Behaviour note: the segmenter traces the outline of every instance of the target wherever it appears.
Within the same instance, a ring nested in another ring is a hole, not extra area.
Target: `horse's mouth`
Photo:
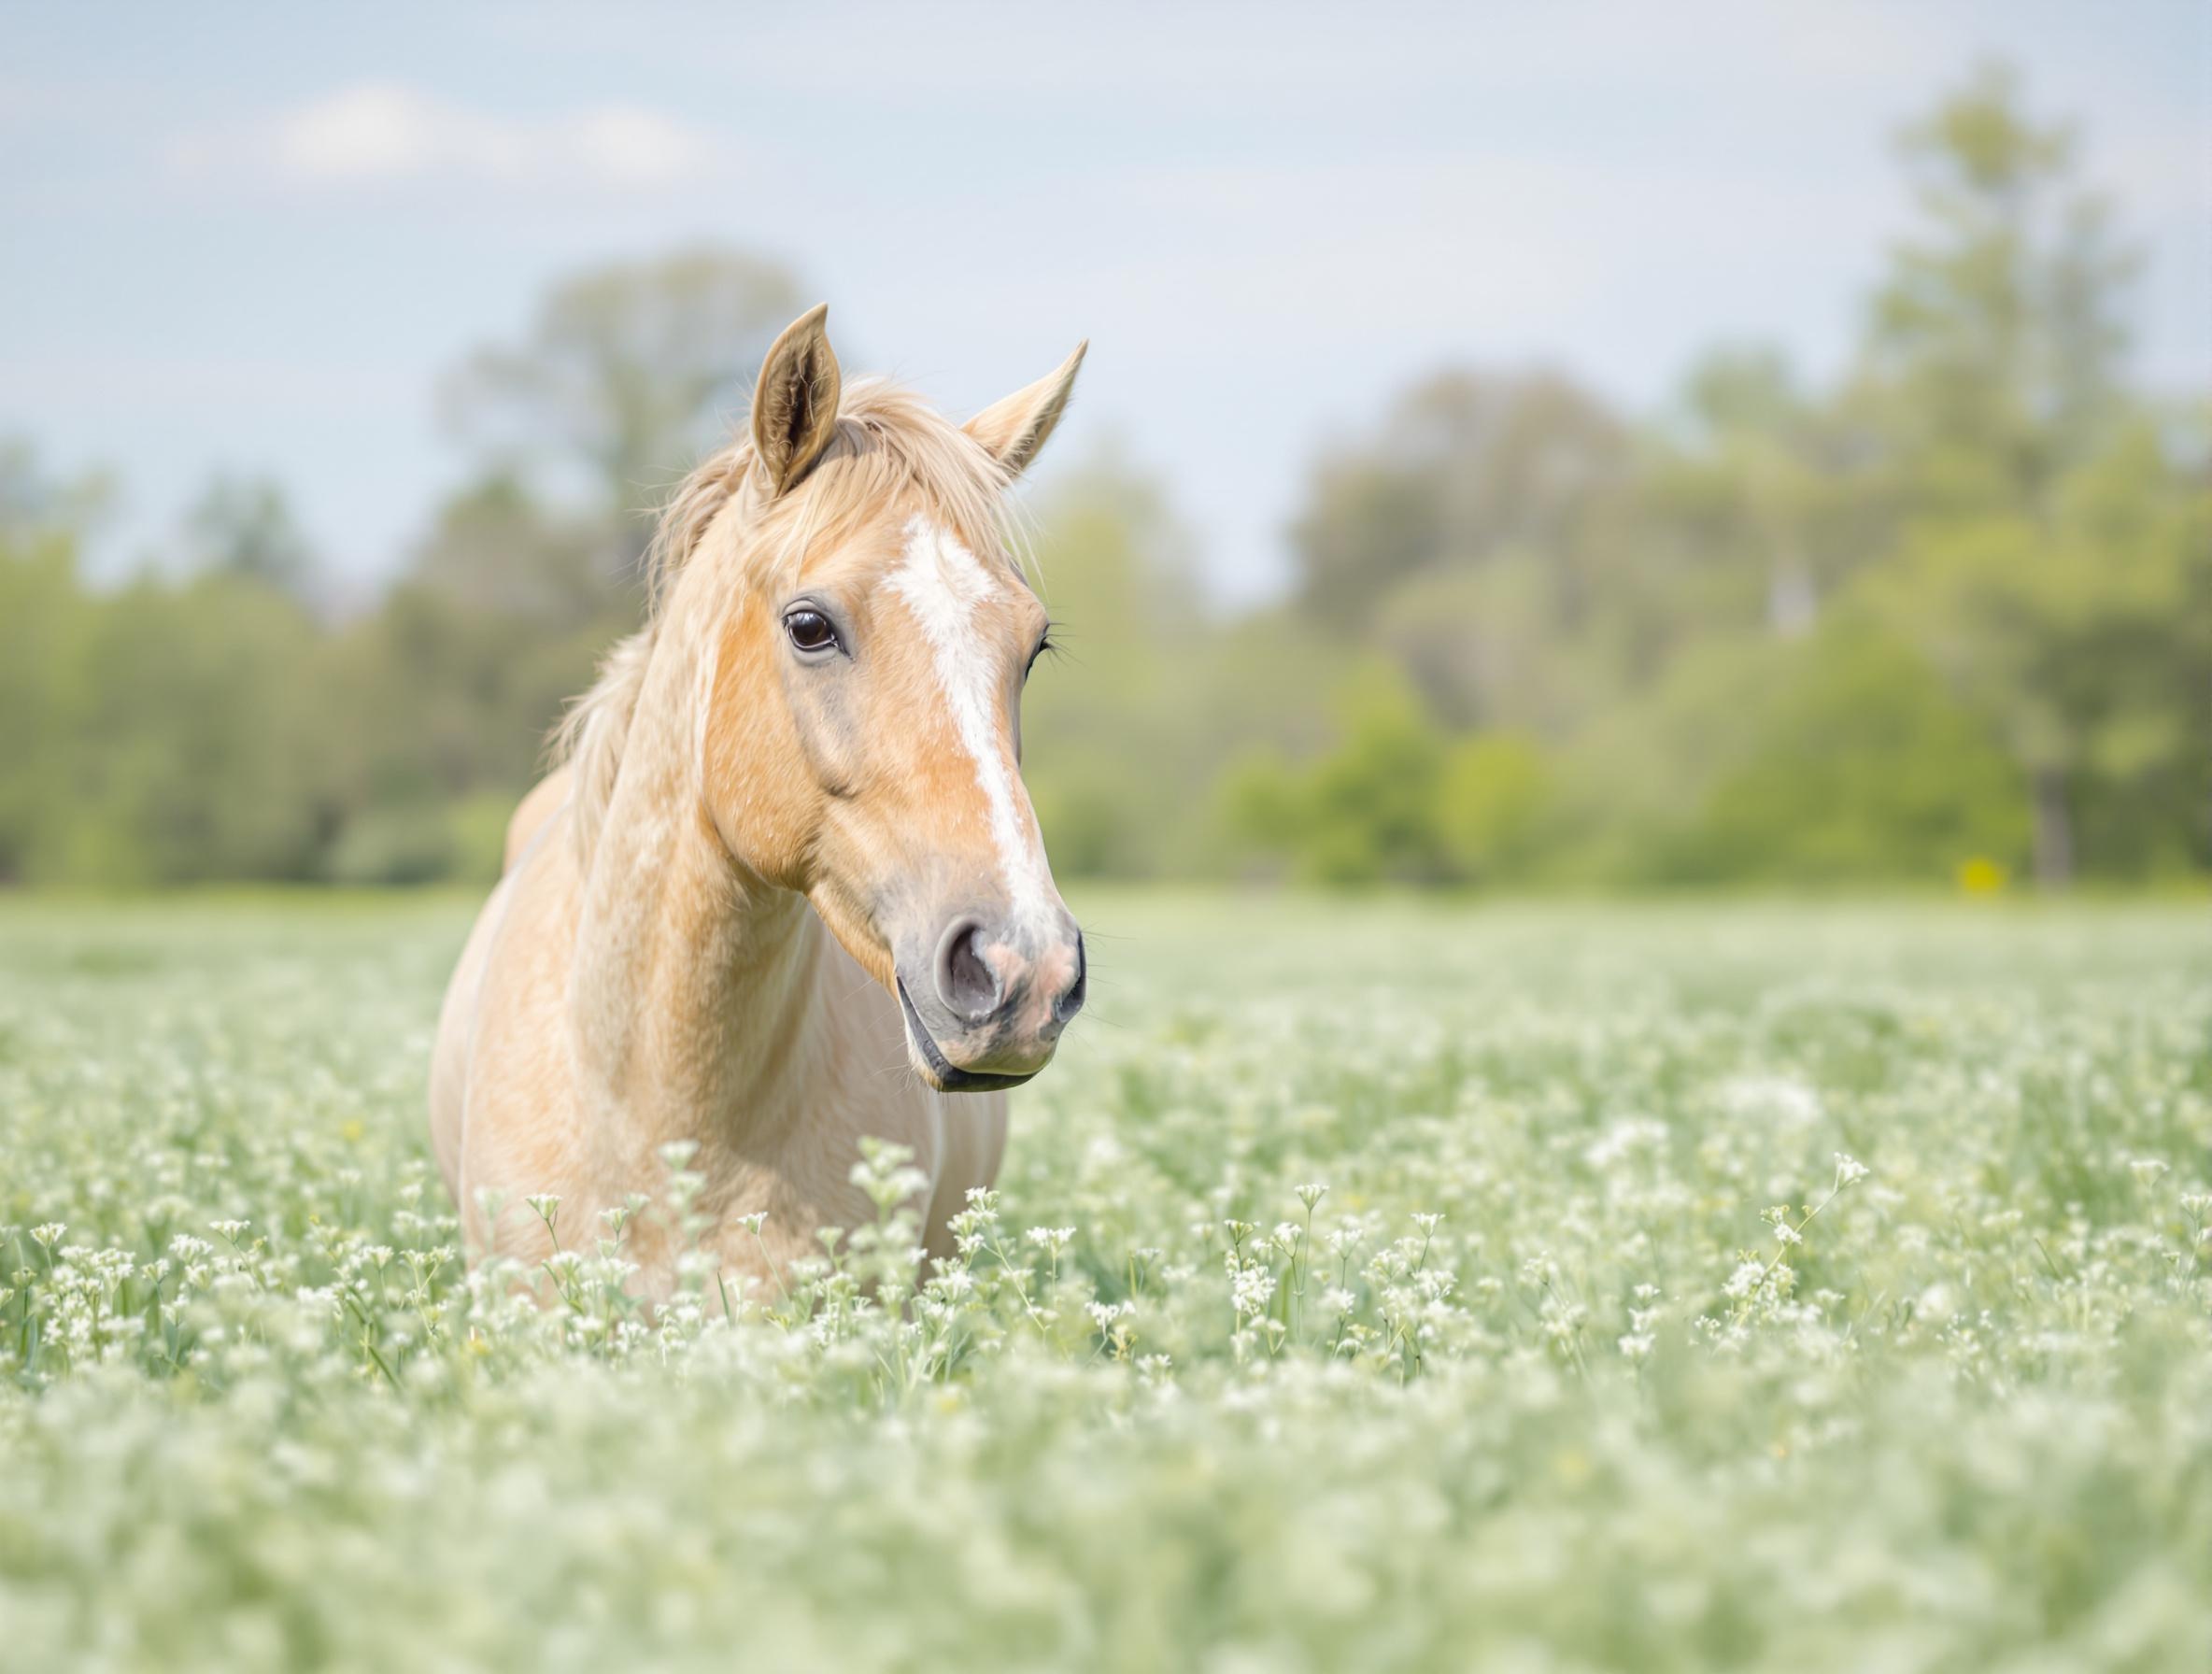
[[[995,1073],[964,1070],[950,1063],[924,1026],[900,975],[896,980],[909,1037],[915,1055],[921,1061],[925,1079],[940,1092],[981,1092],[1014,1088],[1032,1079],[1042,1069],[1016,1073]]]

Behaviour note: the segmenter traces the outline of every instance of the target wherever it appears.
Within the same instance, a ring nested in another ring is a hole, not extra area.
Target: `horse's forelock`
[[[918,491],[945,521],[983,551],[997,546],[1022,563],[1028,550],[1018,511],[1005,492],[1009,474],[990,453],[915,394],[882,380],[867,379],[847,387],[833,442],[798,488],[762,505],[748,506],[750,562],[792,569],[815,544],[865,519],[902,494]],[[733,502],[757,493],[751,441],[742,435],[690,472],[664,507],[645,560],[648,619],[610,651],[594,684],[572,704],[553,737],[552,759],[572,769],[572,825],[587,862],[603,821],[652,648],[680,576],[716,520]]]

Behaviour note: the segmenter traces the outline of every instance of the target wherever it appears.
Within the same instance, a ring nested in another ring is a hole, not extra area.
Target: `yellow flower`
[[[1957,867],[1957,881],[1960,890],[1968,896],[1986,897],[2002,893],[2008,881],[2008,870],[2002,864],[1985,856],[1977,855],[1966,859]]]

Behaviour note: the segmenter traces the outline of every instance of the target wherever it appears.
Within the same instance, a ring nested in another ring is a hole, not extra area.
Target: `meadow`
[[[647,1315],[622,1295],[622,1226],[554,1224],[564,1253],[540,1273],[465,1272],[425,1138],[422,1089],[436,1001],[469,908],[441,897],[195,898],[149,904],[0,903],[0,1661],[11,1667],[1292,1669],[2205,1669],[2212,1653],[2212,923],[2203,903],[1500,906],[1108,892],[1074,900],[1093,933],[1095,999],[1056,1067],[1019,1097],[1000,1189],[971,1213],[959,1261],[915,1286],[900,1158],[865,1164],[884,1214],[786,1284],[748,1291],[695,1266],[676,1304]],[[693,1213],[680,1154],[651,1215]]]

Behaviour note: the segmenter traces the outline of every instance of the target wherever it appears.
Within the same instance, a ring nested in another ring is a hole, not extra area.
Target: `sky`
[[[1891,136],[1991,53],[2021,70],[2033,107],[2079,122],[2087,177],[2113,192],[2149,259],[2134,318],[2139,375],[2171,391],[2212,390],[2212,8],[2196,0],[1595,4],[758,7],[43,5],[0,0],[0,433],[28,437],[54,469],[112,468],[125,494],[108,540],[121,561],[156,543],[217,469],[277,477],[333,570],[364,588],[399,567],[470,461],[437,415],[438,376],[480,344],[520,337],[546,285],[577,268],[714,240],[781,259],[823,301],[846,374],[891,372],[962,416],[1051,369],[1080,337],[1093,348],[1042,478],[1111,450],[1156,475],[1192,534],[1205,592],[1235,602],[1265,597],[1286,575],[1286,532],[1316,454],[1373,424],[1397,389],[1446,364],[1560,367],[1636,411],[1662,404],[1697,354],[1720,342],[1775,342],[1813,377],[1844,362],[1886,247],[1908,223]]]

